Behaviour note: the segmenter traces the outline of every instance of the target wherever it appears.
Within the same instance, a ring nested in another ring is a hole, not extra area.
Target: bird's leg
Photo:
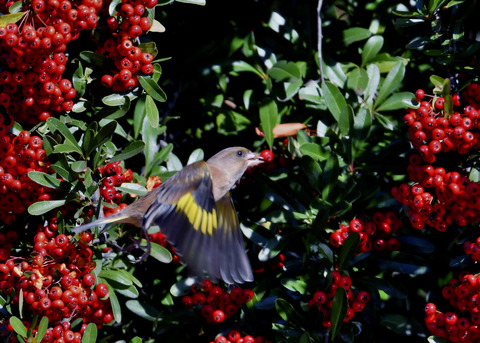
[[[143,254],[137,259],[135,260],[135,264],[144,260],[149,256],[151,249],[151,245],[150,238],[146,229],[142,228],[141,231],[140,237],[138,239],[132,238],[133,243],[122,250],[128,252],[129,252],[135,249],[138,249],[145,250]],[[142,245],[141,242],[143,237],[141,236],[145,236],[146,244],[147,245]]]

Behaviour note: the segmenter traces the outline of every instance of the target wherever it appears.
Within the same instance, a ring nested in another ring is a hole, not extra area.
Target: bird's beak
[[[264,162],[264,161],[260,154],[252,153],[254,152],[249,152],[246,157],[246,159],[248,162],[248,166],[250,167],[255,166]]]

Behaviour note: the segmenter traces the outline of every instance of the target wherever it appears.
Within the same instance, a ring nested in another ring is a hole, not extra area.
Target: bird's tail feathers
[[[95,227],[112,223],[121,223],[126,221],[124,220],[129,218],[129,217],[125,215],[121,215],[121,213],[118,213],[118,215],[112,215],[107,217],[103,217],[89,223],[75,227],[72,230],[73,233],[77,234],[88,230]]]

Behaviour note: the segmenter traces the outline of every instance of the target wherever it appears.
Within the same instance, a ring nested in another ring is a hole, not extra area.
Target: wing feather
[[[243,241],[235,210],[229,194],[226,195],[216,203],[213,196],[211,175],[207,163],[202,161],[187,166],[164,183],[162,189],[146,213],[143,222],[144,229],[148,229],[152,225],[157,225],[170,243],[174,246],[176,252],[195,275],[215,279],[221,278],[228,283],[240,283],[253,280],[251,268],[245,252]]]

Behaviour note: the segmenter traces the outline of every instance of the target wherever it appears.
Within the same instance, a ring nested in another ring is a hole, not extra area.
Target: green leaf
[[[110,119],[112,120],[120,118],[127,114],[129,110],[131,105],[131,101],[129,97],[126,96],[125,95],[123,104],[119,106],[117,110],[109,114],[104,117],[106,119]]]
[[[358,233],[353,232],[345,239],[343,244],[341,248],[338,264],[340,270],[348,269],[348,264],[355,255],[355,254],[358,249],[360,241],[360,237]]]
[[[306,281],[289,278],[287,279],[282,279],[281,282],[284,287],[293,292],[297,292],[304,295],[307,287],[307,283],[305,282]]]
[[[116,188],[126,193],[130,193],[142,196],[148,193],[147,189],[144,187],[138,184],[134,183],[127,183],[123,182],[121,186],[117,186]]]
[[[334,118],[337,122],[342,133],[346,135],[349,131],[351,123],[351,112],[348,106],[345,98],[336,85],[330,82],[324,82],[321,86],[322,92],[329,110],[332,114]]]
[[[117,7],[122,1],[120,0],[112,0],[109,5],[108,8],[108,12],[110,16],[113,16],[118,12]]]
[[[52,132],[59,131],[65,139],[65,143],[60,145],[65,147],[57,150],[58,144],[55,148],[55,152],[76,152],[83,156],[82,151],[78,143],[66,125],[58,119],[53,117],[47,118],[47,124]]]
[[[343,31],[343,40],[345,45],[347,46],[355,42],[367,39],[368,38],[372,35],[371,31],[367,29],[359,27],[353,27],[347,29]]]
[[[163,263],[170,263],[172,260],[172,256],[170,252],[164,247],[156,243],[152,242],[151,243],[151,248],[150,255],[154,258]]]
[[[4,14],[0,16],[0,27],[4,27],[8,24],[12,23],[16,23],[20,20],[22,19],[26,12],[20,12],[10,11],[11,14]],[[21,0],[12,5],[19,4],[15,6],[17,7],[20,6],[20,10],[23,5]]]
[[[300,314],[295,309],[290,303],[285,300],[281,298],[277,298],[275,302],[275,307],[277,312],[280,316],[283,319],[294,326],[301,327],[304,320]]]
[[[75,88],[78,97],[82,97],[85,94],[87,82],[86,78],[84,74],[83,67],[80,61],[78,61],[78,66],[73,75],[72,79],[73,87]]]
[[[315,160],[318,161],[322,161],[328,159],[328,158],[330,154],[322,149],[322,148],[319,144],[313,143],[305,143],[300,146],[300,151],[302,155],[309,156]]]
[[[409,92],[398,92],[400,93],[395,93],[388,98],[378,106],[375,110],[380,112],[387,111],[391,111],[401,109],[405,109],[411,107],[412,101],[415,97],[413,93]]]
[[[271,78],[278,82],[284,81],[286,80],[293,81],[301,78],[301,72],[299,68],[295,62],[289,62],[282,60],[275,63],[272,67],[268,72]]]
[[[362,68],[356,68],[352,70],[352,71],[348,76],[347,83],[347,87],[355,92],[356,94],[361,95],[363,94],[368,84],[369,80],[368,74],[366,70]]]
[[[83,51],[81,52],[80,52],[79,56],[82,60],[86,62],[94,65],[98,67],[103,67],[107,62],[107,58],[103,55],[99,54],[89,51]]]
[[[159,124],[159,112],[157,107],[153,99],[150,95],[147,95],[145,101],[145,107],[146,115],[152,128],[157,128]]]
[[[67,201],[65,200],[53,200],[51,201],[40,201],[33,204],[28,207],[28,213],[35,216],[44,214],[56,208],[63,206]]]
[[[86,161],[80,160],[81,161],[76,161],[71,164],[71,167],[72,171],[79,173],[83,172],[86,169],[87,165]]]
[[[14,316],[12,316],[9,321],[12,327],[17,334],[24,338],[27,338],[27,330],[25,326],[20,319]]]
[[[86,328],[83,334],[82,338],[81,343],[95,343],[97,339],[98,330],[96,325],[93,323],[89,323]]]
[[[332,334],[331,341],[333,342],[340,329],[340,328],[343,323],[346,316],[348,304],[347,306],[347,298],[346,293],[344,288],[340,287],[336,291],[335,295],[333,299],[331,311],[331,328]]]
[[[134,141],[130,143],[129,143],[124,149],[109,160],[109,162],[113,162],[122,161],[130,158],[135,156],[143,151],[145,147],[145,143],[142,141]]]
[[[154,99],[160,102],[165,102],[167,98],[165,93],[164,92],[160,87],[157,82],[150,77],[144,76],[138,76],[138,79],[140,84],[147,94],[151,96]]]
[[[110,139],[111,139],[114,133],[117,126],[117,122],[116,121],[112,121],[102,126],[97,134],[95,135],[93,140],[90,146],[88,151],[86,151],[86,155],[88,156],[92,154],[97,148],[103,145]]]
[[[153,306],[149,304],[143,303],[141,303],[137,300],[128,300],[125,304],[128,309],[135,314],[142,318],[146,320],[152,321],[156,321],[161,314],[160,311]]]
[[[371,106],[373,102],[373,100],[377,92],[378,87],[380,82],[380,71],[377,65],[374,64],[370,64],[367,68],[368,82],[364,93],[367,104]]]
[[[100,273],[99,272],[99,277],[106,279],[108,281],[112,281],[126,286],[130,286],[133,284],[132,280],[124,275],[120,270],[106,269],[102,269]]]
[[[206,5],[206,0],[177,0],[175,1],[184,3],[197,5],[204,6]]]
[[[125,104],[126,100],[127,97],[124,95],[116,93],[109,95],[102,98],[102,101],[105,105],[113,107],[117,106],[121,106]]]
[[[379,89],[377,97],[375,103],[375,107],[382,103],[391,93],[400,87],[404,76],[405,71],[405,67],[402,61],[398,61],[391,70],[388,74],[383,83]]]
[[[384,39],[382,36],[376,35],[371,37],[370,37],[365,44],[363,48],[362,55],[362,67],[375,58],[382,48],[383,47]]]
[[[48,328],[48,326],[49,322],[48,317],[44,316],[40,321],[38,328],[36,337],[37,341],[37,342],[41,342]]]
[[[260,115],[260,122],[265,139],[270,149],[272,149],[274,138],[273,133],[273,129],[278,122],[278,110],[276,102],[269,98],[263,100],[261,104],[259,109]]]
[[[111,306],[115,321],[118,323],[121,323],[122,319],[121,306],[113,287],[107,281],[100,278],[108,287],[109,291],[108,293],[108,297],[110,301]],[[129,280],[131,280],[132,279],[127,276],[125,277]]]
[[[19,13],[24,6],[23,1],[17,1],[9,7],[8,10],[10,14],[14,14]],[[23,14],[25,14],[24,12]],[[23,15],[22,16],[23,18]]]
[[[232,65],[233,71],[238,72],[250,72],[254,73],[263,79],[264,78],[264,74],[246,62],[244,61],[236,61],[232,63]]]
[[[146,115],[145,103],[146,101],[146,95],[144,94],[137,99],[134,111],[133,118],[134,119],[133,123],[134,135],[135,139],[137,139],[141,131],[143,124],[144,119]]]
[[[137,337],[132,338],[129,343],[142,343],[142,339],[140,337],[136,336]]]
[[[326,64],[322,59],[323,68],[325,76],[333,83],[339,87],[343,88],[344,85],[347,79],[347,78],[342,68],[342,65],[338,62],[333,65]]]
[[[44,173],[36,171],[32,171],[28,173],[29,178],[33,181],[43,186],[45,186],[51,188],[56,189],[60,188],[61,184],[61,181],[57,179],[58,178],[53,175]]]

